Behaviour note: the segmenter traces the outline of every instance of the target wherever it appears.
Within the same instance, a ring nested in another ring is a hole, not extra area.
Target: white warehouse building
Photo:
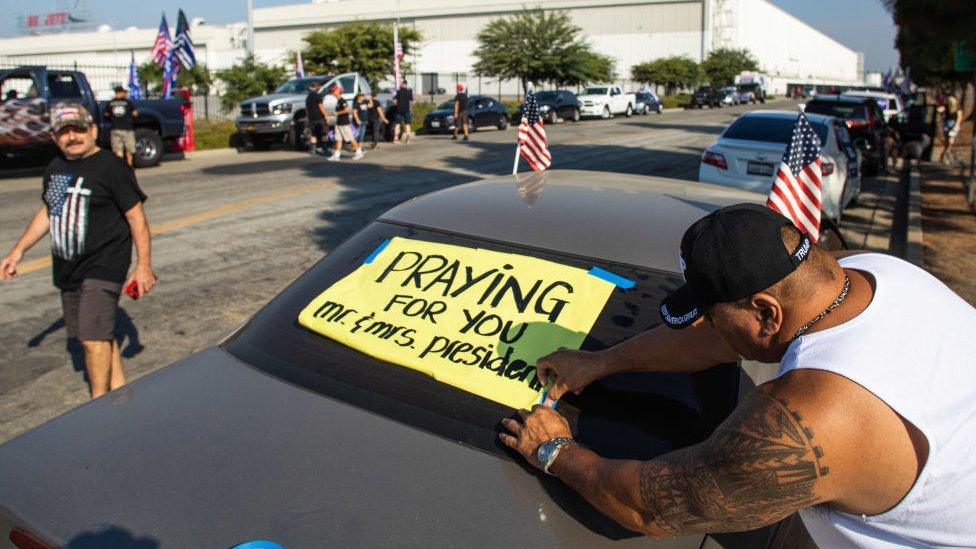
[[[423,34],[423,44],[410,59],[417,73],[446,75],[459,74],[472,78],[477,33],[492,19],[518,12],[526,7],[567,11],[594,49],[615,59],[618,78],[629,80],[631,65],[661,57],[681,54],[700,62],[711,50],[721,47],[748,48],[759,61],[762,71],[771,77],[772,94],[784,94],[788,83],[856,85],[862,82],[863,57],[765,0],[553,0],[534,3],[506,0],[402,0],[399,4],[399,24],[418,28]],[[355,21],[392,21],[396,0],[331,0],[255,9],[253,15],[255,53],[264,60],[291,65],[291,53],[304,45],[302,37],[312,31]],[[156,29],[102,30],[98,32],[22,37],[0,40],[0,64],[71,64],[128,66],[129,51],[134,49],[138,63],[147,59]],[[200,58],[212,69],[225,68],[244,55],[246,27],[242,22],[224,26],[194,25],[192,32]],[[98,87],[109,86],[93,78]]]

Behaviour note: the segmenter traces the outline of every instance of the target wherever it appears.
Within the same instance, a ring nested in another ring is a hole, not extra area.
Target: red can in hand
[[[124,287],[123,291],[128,295],[134,300],[136,300],[140,298],[138,283],[134,280],[133,280]]]

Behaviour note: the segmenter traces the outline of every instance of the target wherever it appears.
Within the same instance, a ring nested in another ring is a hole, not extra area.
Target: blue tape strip
[[[375,248],[366,258],[363,262],[364,264],[368,264],[372,262],[385,248],[390,242],[390,239],[386,239]]]
[[[589,270],[588,274],[592,275],[607,281],[623,289],[631,289],[637,284],[633,281],[616,274],[594,266]]]
[[[254,540],[256,541],[251,541],[240,544],[233,547],[230,549],[285,549],[281,545],[271,541],[265,540]]]

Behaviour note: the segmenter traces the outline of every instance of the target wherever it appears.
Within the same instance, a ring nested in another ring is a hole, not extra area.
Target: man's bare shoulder
[[[861,514],[876,514],[887,510],[901,499],[915,481],[918,462],[912,439],[912,426],[906,422],[879,397],[849,378],[829,371],[802,367],[754,389],[763,397],[782,404],[801,429],[823,473],[816,488],[821,501],[833,502],[837,508]]]

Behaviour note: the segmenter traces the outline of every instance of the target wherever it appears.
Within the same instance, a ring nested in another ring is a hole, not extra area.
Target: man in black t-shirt
[[[129,166],[133,166],[133,154],[135,150],[135,141],[134,120],[138,115],[135,105],[127,96],[126,90],[118,85],[115,89],[115,98],[108,102],[107,106],[103,112],[103,116],[109,119],[111,128],[110,137],[112,151],[119,157],[125,159]]]
[[[458,136],[458,130],[463,128],[464,137],[464,141],[468,141],[469,137],[468,114],[468,97],[465,91],[463,84],[458,84],[456,88],[457,93],[454,99],[454,127],[452,140],[457,140]]]
[[[54,285],[60,289],[65,323],[69,337],[79,339],[85,352],[85,362],[93,398],[125,384],[118,345],[114,337],[115,314],[122,289],[135,299],[149,292],[157,281],[151,265],[149,228],[142,205],[146,197],[139,188],[133,171],[117,158],[96,145],[97,128],[85,106],[68,103],[52,107],[50,115],[53,139],[64,155],[49,163],[43,177],[42,205],[9,254],[0,261],[0,279],[12,278],[24,253],[48,233],[51,240]],[[137,252],[137,265],[128,276],[133,243]]]
[[[324,134],[324,129],[327,124],[327,113],[324,107],[322,97],[319,92],[320,84],[316,82],[309,84],[309,92],[306,98],[306,114],[309,132],[310,132],[309,143],[309,153],[313,155],[317,153],[317,145],[322,141]]]
[[[396,109],[396,117],[394,131],[394,143],[401,143],[401,132],[402,134],[402,142],[405,143],[409,141],[411,134],[412,110],[413,96],[412,91],[408,86],[407,82],[403,81],[400,86],[395,95]]]

